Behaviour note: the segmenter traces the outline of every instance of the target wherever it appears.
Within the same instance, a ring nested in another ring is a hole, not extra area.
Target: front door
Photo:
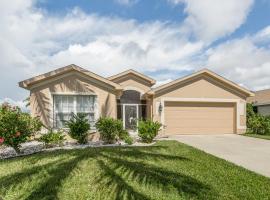
[[[135,131],[137,127],[138,113],[138,105],[124,105],[124,123],[125,129],[130,130],[131,130]]]

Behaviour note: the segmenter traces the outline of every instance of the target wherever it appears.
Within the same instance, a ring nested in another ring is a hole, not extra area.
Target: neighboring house
[[[93,128],[96,120],[102,116],[107,116],[115,118],[122,119],[125,129],[130,130],[136,130],[137,119],[146,118],[161,122],[163,126],[161,133],[166,135],[179,134],[208,134],[243,133],[246,129],[246,99],[254,94],[253,93],[226,79],[206,69],[197,72],[193,74],[171,82],[158,87],[154,88],[155,80],[147,76],[133,70],[128,70],[108,78],[107,79],[73,64],[26,80],[19,83],[20,87],[30,90],[30,105],[32,116],[39,116],[44,124],[49,127],[62,128],[64,120],[68,120],[72,112],[77,113],[86,113],[89,120]]]
[[[265,116],[269,115],[270,117],[270,89],[265,89],[267,90],[262,90],[254,92],[256,96],[250,97],[247,99],[248,103],[253,103],[254,106],[259,114],[261,114]]]

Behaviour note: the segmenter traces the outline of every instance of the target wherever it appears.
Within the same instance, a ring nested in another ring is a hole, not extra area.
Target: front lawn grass
[[[263,139],[270,140],[270,135],[265,135],[251,134],[244,134],[244,136],[252,137],[257,138]]]
[[[76,150],[62,150],[37,154],[25,157],[11,159],[0,161],[0,195],[4,200],[13,199],[61,199],[65,200],[74,199],[78,200],[91,199],[124,199],[128,200],[135,199],[151,199],[155,200],[164,199],[174,200],[185,199],[270,199],[270,179],[261,176],[225,161],[188,146],[175,141],[159,141],[154,146],[144,147],[113,147],[91,148]]]

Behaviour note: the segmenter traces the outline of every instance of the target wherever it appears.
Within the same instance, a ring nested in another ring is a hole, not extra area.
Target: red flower
[[[18,137],[22,134],[20,132],[16,132],[15,137]]]
[[[4,141],[4,138],[0,137],[0,143],[1,145]]]

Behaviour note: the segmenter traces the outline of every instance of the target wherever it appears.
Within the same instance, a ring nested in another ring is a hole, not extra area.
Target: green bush
[[[101,138],[104,142],[109,143],[109,144],[114,143],[120,139],[125,141],[126,143],[131,144],[132,142],[132,137],[131,139],[127,131],[123,129],[123,125],[121,120],[119,120],[107,117],[102,117],[104,118],[100,118],[96,123],[96,127],[98,131],[100,134]]]
[[[138,130],[139,134],[138,134],[142,141],[147,143],[151,143],[158,133],[162,125],[158,122],[154,122],[150,120],[146,120],[146,121],[141,120],[140,122],[139,120]]]
[[[268,116],[263,116],[254,112],[252,104],[247,104],[247,133],[253,134],[266,135],[270,135],[270,117]]]
[[[123,140],[126,144],[131,145],[134,143],[133,138],[132,137],[128,135],[129,136],[126,136]]]
[[[0,144],[3,144],[12,147],[18,152],[20,151],[20,144],[25,142],[38,131],[40,131],[42,125],[41,121],[37,118],[33,118],[27,113],[23,113],[19,107],[13,106],[7,103],[3,103],[0,107]]]
[[[121,130],[123,131],[120,131],[118,136],[119,138],[120,139],[124,141],[126,143],[130,145],[133,144],[133,138],[129,135],[128,131],[127,131],[123,129]]]
[[[253,104],[249,103],[247,103],[246,108],[246,115],[247,119],[248,119],[255,116],[256,115],[257,115],[254,111]]]
[[[100,134],[102,140],[107,143],[115,143],[117,139],[118,134],[119,136],[119,131],[121,131],[122,127],[122,123],[120,120],[116,120],[112,118],[106,117],[102,117],[104,118],[99,118],[99,119],[96,123],[96,127],[98,131]]]
[[[70,120],[66,122],[66,125],[69,129],[68,133],[71,137],[72,138],[77,140],[79,142],[77,143],[83,144],[87,143],[87,141],[88,131],[90,130],[90,126],[89,122],[86,118],[86,115],[82,113],[76,114],[78,115],[73,114]]]
[[[65,139],[65,136],[62,131],[58,131],[54,132],[51,128],[48,133],[43,135],[39,138],[39,141],[44,142],[46,147],[60,146],[62,146]]]

